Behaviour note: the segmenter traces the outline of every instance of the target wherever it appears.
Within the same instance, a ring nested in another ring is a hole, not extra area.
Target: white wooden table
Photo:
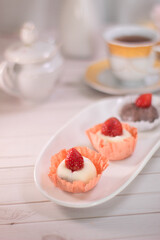
[[[46,199],[37,189],[34,183],[33,172],[35,160],[41,149],[48,139],[65,123],[83,108],[96,101],[107,96],[97,92],[84,85],[82,78],[86,68],[91,61],[75,61],[67,60],[64,67],[64,71],[62,76],[55,88],[52,98],[45,104],[37,106],[26,106],[18,100],[8,96],[0,91],[0,240],[97,240],[116,239],[139,240],[160,240],[160,150],[155,154],[144,169],[130,185],[120,194],[108,202],[93,208],[83,209],[74,209],[62,207],[55,204]],[[105,57],[105,52],[101,51],[96,55],[95,59],[101,59]],[[4,38],[0,43],[1,53],[7,44]]]

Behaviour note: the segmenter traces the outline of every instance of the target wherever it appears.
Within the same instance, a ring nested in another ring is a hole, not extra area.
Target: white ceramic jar
[[[93,54],[94,46],[94,33],[97,26],[94,10],[92,4],[89,0],[64,0],[63,3],[60,19],[60,31],[62,43],[62,47],[64,54],[70,57],[79,58],[84,58],[89,57]]]
[[[0,84],[2,89],[7,93],[29,101],[37,102],[42,101],[48,98],[51,94],[53,90],[54,85],[60,74],[63,62],[62,58],[58,50],[57,46],[48,42],[37,41],[38,34],[35,26],[31,23],[25,23],[20,32],[21,42],[17,42],[9,47],[5,52],[5,56],[6,62],[1,63],[0,70]]]

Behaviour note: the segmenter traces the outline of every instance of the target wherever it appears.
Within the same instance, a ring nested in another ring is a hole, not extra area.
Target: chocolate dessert
[[[159,117],[158,111],[157,110],[154,106],[150,105],[149,107],[145,108],[143,108],[137,107],[135,103],[129,103],[131,104],[127,104],[124,106],[123,107],[120,114],[122,120],[125,121],[135,121],[133,122],[140,121],[145,121],[152,122]]]

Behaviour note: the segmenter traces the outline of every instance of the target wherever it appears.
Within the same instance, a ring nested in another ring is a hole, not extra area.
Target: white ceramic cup
[[[104,38],[106,42],[108,48],[109,54],[109,60],[112,72],[116,77],[118,79],[125,85],[134,85],[139,83],[145,80],[145,79],[152,70],[153,73],[154,64],[155,60],[153,48],[159,41],[159,35],[155,30],[140,26],[132,25],[120,26],[114,27],[108,30],[104,34]],[[150,41],[142,42],[127,42],[115,40],[120,37],[124,37],[126,36],[138,36],[145,37],[150,39]]]

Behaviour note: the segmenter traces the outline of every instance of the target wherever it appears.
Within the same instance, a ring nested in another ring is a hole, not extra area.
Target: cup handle
[[[153,47],[152,51],[154,54],[154,66],[157,70],[158,68],[160,73],[160,58],[159,60],[160,52],[160,42],[156,43]],[[159,56],[157,56],[158,53]]]
[[[9,87],[7,83],[4,74],[5,76],[5,71],[7,67],[8,63],[5,61],[1,63],[0,66],[0,86],[3,91],[12,96],[20,97],[18,96],[20,96],[18,92],[14,89],[11,87]]]

